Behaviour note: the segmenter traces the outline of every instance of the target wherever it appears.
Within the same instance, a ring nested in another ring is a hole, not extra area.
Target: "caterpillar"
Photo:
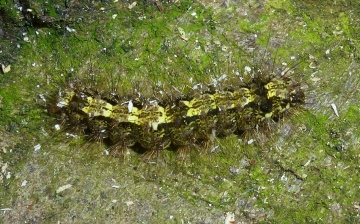
[[[117,94],[107,94],[94,88],[85,86],[80,82],[70,82],[56,94],[55,100],[49,106],[50,113],[58,116],[64,121],[65,127],[79,129],[89,140],[102,141],[111,147],[111,155],[121,155],[131,149],[147,154],[149,158],[161,150],[170,149],[182,153],[200,146],[210,147],[216,137],[225,137],[232,134],[241,135],[256,128],[269,121],[277,121],[284,116],[289,109],[302,105],[305,101],[305,94],[301,84],[296,79],[294,74],[289,75],[291,69],[286,69],[274,74],[263,74],[262,70],[255,71],[247,82],[239,79],[230,86],[217,89],[213,86],[203,91],[194,91],[187,94],[174,97],[163,97],[159,99],[144,98],[139,95],[135,97],[122,96]]]

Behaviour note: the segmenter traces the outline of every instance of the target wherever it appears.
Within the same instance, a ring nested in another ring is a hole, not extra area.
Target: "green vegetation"
[[[225,212],[234,212],[237,222],[358,222],[360,209],[359,176],[359,97],[358,86],[360,35],[358,26],[360,5],[351,1],[315,3],[311,1],[250,1],[230,4],[226,7],[212,6],[209,1],[197,1],[162,2],[162,12],[150,1],[139,1],[131,10],[128,3],[110,1],[81,3],[70,1],[28,1],[33,15],[45,22],[39,23],[23,19],[13,1],[0,2],[1,21],[5,35],[0,40],[0,63],[10,62],[12,71],[0,75],[0,96],[2,96],[0,114],[0,209],[11,208],[0,215],[0,222],[8,223],[21,222],[51,223],[56,222],[87,222],[91,221],[120,223],[139,222],[189,222],[222,223]],[[181,163],[172,151],[161,152],[155,165],[143,163],[140,156],[133,151],[124,160],[107,156],[105,144],[84,142],[83,138],[76,139],[54,129],[54,124],[61,123],[47,113],[45,98],[49,101],[68,81],[77,80],[105,91],[127,94],[137,88],[145,97],[153,97],[159,89],[174,94],[185,93],[196,83],[207,83],[223,74],[233,77],[244,72],[245,66],[260,67],[268,63],[270,58],[279,66],[284,62],[290,66],[300,62],[295,72],[302,74],[304,86],[308,86],[308,102],[305,109],[296,112],[268,129],[269,133],[252,133],[248,138],[239,139],[235,136],[218,140],[219,148],[211,153],[193,151],[189,159]],[[330,103],[336,104],[340,117],[335,115]],[[256,141],[251,144],[246,141],[252,138]],[[34,150],[39,143],[40,149]]]

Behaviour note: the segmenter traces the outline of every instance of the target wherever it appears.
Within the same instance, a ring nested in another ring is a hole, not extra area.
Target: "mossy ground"
[[[237,222],[358,222],[360,206],[359,179],[359,96],[358,87],[360,36],[359,24],[360,5],[354,1],[329,2],[315,3],[311,1],[233,1],[226,7],[204,1],[162,2],[163,11],[149,1],[139,3],[129,10],[130,2],[104,2],[81,4],[74,2],[55,1],[50,5],[30,1],[35,13],[49,15],[54,21],[54,26],[38,28],[31,27],[11,29],[10,25],[4,26],[7,33],[15,32],[1,40],[1,60],[10,62],[13,70],[0,76],[0,94],[3,98],[0,114],[1,169],[0,208],[12,209],[1,213],[0,220],[6,223],[30,222],[37,223],[69,222],[80,223],[94,222],[129,223],[162,223],[166,222],[215,223],[223,222],[225,212],[234,212]],[[219,149],[213,153],[193,153],[191,159],[181,162],[172,151],[162,152],[156,164],[143,163],[140,156],[133,152],[125,161],[104,155],[106,147],[101,144],[67,138],[64,132],[56,132],[53,127],[56,122],[47,112],[42,96],[50,97],[69,80],[77,80],[105,91],[116,91],[124,95],[136,88],[148,97],[158,90],[172,91],[176,95],[178,89],[184,92],[195,83],[205,83],[224,74],[230,76],[244,72],[244,66],[261,66],[269,57],[279,64],[285,62],[290,65],[301,61],[296,71],[303,74],[303,82],[309,85],[309,102],[304,109],[280,122],[263,141],[261,136],[251,145],[234,136],[219,140]],[[340,117],[336,116],[330,105],[336,104]],[[7,22],[17,22],[15,11]],[[69,184],[70,188],[56,193],[59,188]],[[15,10],[13,5],[0,6]],[[264,48],[271,56],[263,56]],[[41,148],[35,152],[34,146],[39,144]]]

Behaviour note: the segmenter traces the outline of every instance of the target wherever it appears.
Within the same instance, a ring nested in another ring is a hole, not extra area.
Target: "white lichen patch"
[[[60,193],[61,192],[66,190],[67,189],[71,188],[73,186],[71,184],[68,184],[64,185],[60,187],[56,190],[56,194]]]

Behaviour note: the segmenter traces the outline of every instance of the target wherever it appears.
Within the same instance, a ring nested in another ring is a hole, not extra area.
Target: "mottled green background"
[[[0,6],[0,63],[11,66],[10,72],[0,75],[0,210],[0,222],[9,223],[223,223],[227,212],[235,213],[236,223],[263,222],[286,223],[295,222],[342,223],[359,222],[360,205],[359,94],[360,3],[354,0],[324,1],[269,0],[265,1],[159,1],[159,7],[151,1],[140,1],[130,10],[128,1],[3,1]],[[139,90],[146,96],[154,96],[161,89],[173,94],[185,93],[196,83],[206,83],[225,74],[230,78],[243,73],[246,66],[263,68],[270,58],[277,66],[285,63],[289,66],[299,63],[296,70],[307,88],[308,103],[302,109],[280,122],[265,135],[254,133],[255,143],[249,144],[236,135],[218,141],[219,148],[214,153],[193,153],[191,158],[182,163],[172,151],[162,153],[153,164],[142,163],[140,155],[133,152],[125,161],[105,155],[106,145],[67,137],[65,132],[55,130],[54,125],[59,122],[49,115],[43,98],[49,100],[68,81],[77,80],[105,91],[126,94]],[[28,13],[19,12],[19,6],[31,9]],[[331,107],[332,102],[337,106],[338,118]],[[59,188],[68,185],[68,189],[59,192]],[[40,149],[33,148],[40,143]]]

